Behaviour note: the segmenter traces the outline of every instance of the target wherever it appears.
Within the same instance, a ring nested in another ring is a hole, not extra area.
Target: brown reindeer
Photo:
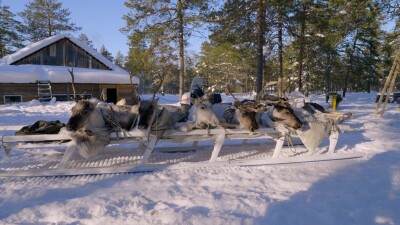
[[[297,129],[301,128],[303,125],[302,121],[297,117],[292,107],[291,107],[287,98],[278,97],[274,96],[270,96],[270,97],[264,100],[260,100],[259,102],[263,104],[268,105],[270,106],[267,111],[266,113],[272,121],[281,123],[288,127],[292,128]]]

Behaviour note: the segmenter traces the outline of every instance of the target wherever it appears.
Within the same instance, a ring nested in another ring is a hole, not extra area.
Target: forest
[[[224,91],[228,84],[236,92],[262,91],[268,84],[276,84],[276,94],[280,96],[295,90],[306,93],[317,92],[340,92],[345,98],[346,92],[362,92],[379,91],[393,63],[393,59],[400,46],[400,2],[396,0],[252,0],[127,0],[123,3],[130,11],[126,14],[120,14],[126,25],[119,30],[126,36],[129,47],[128,55],[118,54],[114,56],[103,46],[98,51],[116,64],[142,80],[138,88],[140,93],[149,93],[157,87],[161,76],[163,80],[163,92],[181,95],[188,90],[194,76],[201,76],[209,87],[217,91]],[[56,0],[33,0],[28,3],[25,10],[14,14],[0,1],[0,58],[13,52],[28,44],[59,33],[78,33],[81,29],[78,24],[71,22],[69,17],[72,12]],[[188,51],[189,40],[194,37],[202,37],[206,39],[201,45],[201,51],[197,53]],[[92,46],[91,40],[82,32],[78,37]]]

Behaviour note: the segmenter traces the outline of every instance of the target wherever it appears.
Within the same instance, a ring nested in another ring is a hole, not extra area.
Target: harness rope
[[[283,135],[286,140],[287,140],[288,146],[291,151],[291,152],[295,154],[297,152],[292,140],[291,133],[293,133],[293,131],[288,127],[284,125],[283,125],[286,130],[286,131]],[[275,108],[272,108],[268,109],[268,116],[271,120],[271,121],[275,123],[276,122],[281,121],[280,119],[273,117],[272,113]]]
[[[104,120],[113,128],[111,129],[116,129],[121,132],[123,133],[123,137],[127,137],[128,135],[128,134],[125,129],[124,130],[118,121],[115,116],[115,113],[111,105],[109,105],[109,106],[111,113],[112,118],[107,117],[109,116],[104,115],[103,109],[100,108],[100,111]],[[117,135],[119,135],[117,131],[116,133],[117,137],[120,137]]]

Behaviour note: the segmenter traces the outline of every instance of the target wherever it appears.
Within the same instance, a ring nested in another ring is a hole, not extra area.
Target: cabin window
[[[53,94],[52,96],[56,98],[56,101],[70,101],[73,96],[72,94],[69,95],[70,99],[68,99],[68,95],[66,94]],[[85,94],[83,95],[77,95],[77,100],[86,99],[90,99],[92,98],[92,94]]]
[[[22,96],[20,95],[5,95],[4,98],[4,103],[13,103],[22,102]]]

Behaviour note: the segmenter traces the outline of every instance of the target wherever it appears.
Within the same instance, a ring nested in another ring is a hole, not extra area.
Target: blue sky
[[[111,52],[114,57],[119,50],[126,56],[128,51],[127,37],[118,30],[125,26],[125,22],[121,17],[130,11],[124,5],[125,0],[63,0],[65,1],[59,0],[63,4],[62,8],[68,8],[71,13],[71,21],[82,28],[82,30],[73,34],[77,38],[81,32],[82,33],[86,34],[93,43],[95,48],[99,49],[103,43],[107,50]],[[14,13],[22,11],[26,8],[25,6],[30,0],[2,0],[2,5],[10,6],[10,10]],[[195,39],[190,41],[189,51],[199,52],[200,46],[203,40]]]

